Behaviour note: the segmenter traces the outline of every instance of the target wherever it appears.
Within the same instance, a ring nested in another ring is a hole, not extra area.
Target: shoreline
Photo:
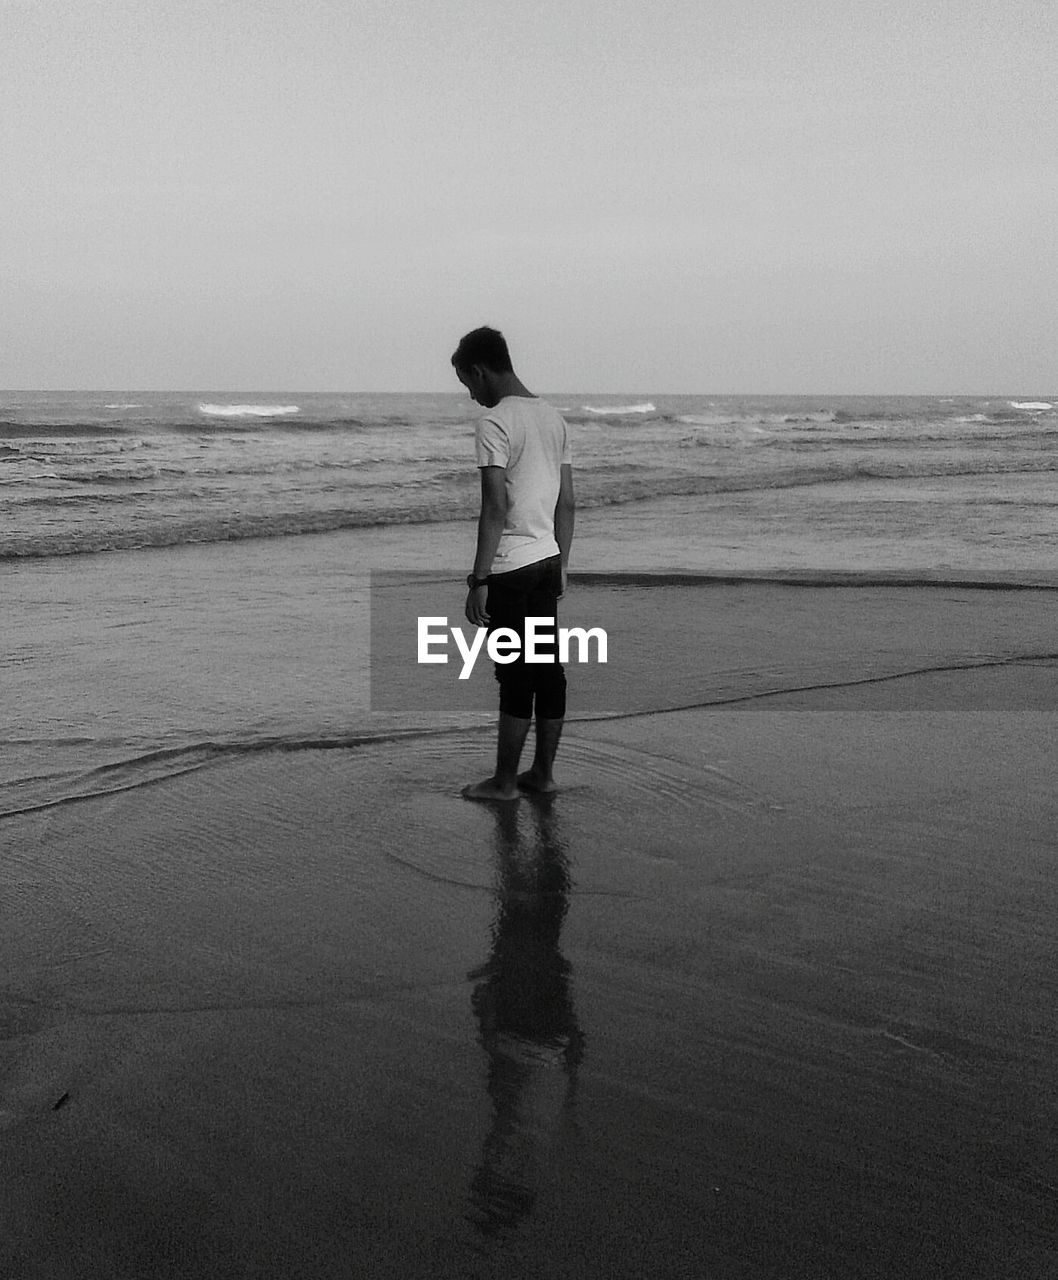
[[[492,667],[485,657],[463,682],[457,654],[442,666],[421,666],[416,653],[417,619],[449,615],[460,623],[465,589],[457,574],[424,570],[372,574],[347,561],[347,542],[289,545],[285,557],[193,552],[170,560],[165,574],[152,557],[100,561],[75,576],[53,569],[19,578],[4,627],[11,714],[0,747],[0,811],[27,811],[73,795],[116,790],[234,754],[332,744],[491,722],[496,712]],[[689,707],[843,706],[869,695],[873,708],[898,712],[946,705],[1009,711],[1055,708],[1052,585],[975,575],[909,583],[903,574],[771,572],[722,574],[644,571],[617,574],[601,569],[575,572],[559,613],[562,627],[604,628],[609,638],[608,663],[570,664],[570,719],[628,716]]]

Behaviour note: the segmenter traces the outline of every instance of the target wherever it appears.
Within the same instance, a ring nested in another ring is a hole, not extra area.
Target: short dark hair
[[[464,335],[451,359],[451,363],[457,370],[467,371],[476,363],[496,372],[514,372],[506,341],[502,333],[496,329],[486,326],[482,326]]]

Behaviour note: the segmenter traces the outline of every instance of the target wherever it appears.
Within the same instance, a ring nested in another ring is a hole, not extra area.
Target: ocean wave
[[[99,439],[117,436],[128,436],[131,432],[127,425],[106,424],[56,420],[51,422],[22,422],[0,421],[0,439],[16,439],[42,442],[47,440],[78,439]]]
[[[105,529],[73,529],[56,533],[0,536],[0,561],[208,544],[249,539],[286,537],[392,525],[448,522],[466,519],[466,503],[432,494],[432,500],[413,507],[354,511],[342,508],[271,514],[241,514],[161,521],[155,524]],[[107,502],[105,494],[68,496],[65,505]],[[117,503],[127,500],[125,495],[116,495],[109,501]]]
[[[811,427],[829,425],[835,423],[835,413],[831,411],[819,411],[800,414],[699,414],[678,415],[668,420],[680,424],[707,427],[725,427],[749,425],[760,427],[798,425]]]
[[[41,480],[61,480],[55,471],[45,471],[43,472],[31,472],[0,476],[0,483],[13,485],[18,484],[24,484],[28,481]]]
[[[1009,448],[1023,446],[1042,446],[1047,450],[1053,449],[1058,436],[1058,430],[1039,418],[989,418],[966,425],[974,429],[956,433],[946,429],[947,424],[938,423],[909,432],[894,433],[877,428],[866,428],[861,432],[847,424],[843,432],[829,431],[823,436],[800,435],[789,438],[773,436],[775,442],[793,451],[818,451],[822,457],[843,446],[872,451],[893,449],[912,457],[916,448],[940,445],[951,450],[977,451],[991,445]]]
[[[837,409],[833,414],[831,421],[839,425],[864,425],[878,423],[903,423],[915,420],[915,415],[903,409],[893,411],[873,410],[866,410],[860,411]]]
[[[351,490],[344,485],[318,489],[297,509],[233,510],[224,495],[180,492],[179,501],[208,499],[212,508],[194,517],[185,509],[164,511],[156,488],[102,487],[87,495],[64,488],[57,494],[30,498],[23,505],[39,503],[43,509],[107,504],[107,510],[119,512],[122,502],[133,510],[133,517],[103,528],[96,522],[83,526],[0,534],[0,561],[303,535],[349,529],[461,521],[470,518],[472,477],[463,485],[428,477],[398,486],[378,485]],[[815,457],[762,464],[764,458],[776,456],[763,450],[752,454],[758,464],[746,469],[670,470],[619,462],[583,470],[577,505],[590,508],[677,496],[709,496],[861,481],[911,481],[947,477],[1053,473],[1058,471],[1058,453],[984,454],[966,457],[870,458]],[[465,475],[461,469],[451,472],[453,479]],[[151,504],[135,514],[145,498]]]
[[[603,406],[582,405],[582,411],[600,416],[618,416],[653,413],[657,412],[655,405],[650,401],[634,404]]]
[[[386,459],[368,458],[356,458],[347,460],[307,459],[283,459],[260,463],[237,463],[221,466],[193,465],[144,465],[103,468],[65,466],[61,479],[70,483],[116,485],[131,482],[166,478],[200,480],[261,477],[268,478],[319,474],[333,471],[359,473],[384,463]]]
[[[726,448],[742,448],[780,443],[774,435],[763,427],[750,423],[727,423],[714,426],[680,442],[680,448],[701,447]]]
[[[197,407],[198,412],[204,416],[225,418],[258,417],[266,418],[270,417],[293,416],[300,413],[300,406],[287,404],[226,404],[200,403]]]
[[[118,486],[159,479],[167,475],[180,476],[189,473],[163,468],[143,466],[137,467],[98,469],[84,468],[66,469],[62,472],[39,473],[34,478],[44,478],[58,481],[61,485],[70,487],[83,485]],[[78,495],[90,500],[97,495],[89,494]],[[124,495],[117,495],[116,500],[124,500]]]

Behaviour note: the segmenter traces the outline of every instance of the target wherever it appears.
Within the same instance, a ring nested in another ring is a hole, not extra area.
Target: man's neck
[[[496,402],[507,397],[513,397],[536,398],[524,385],[514,372],[497,374],[492,382],[492,390],[496,397]]]

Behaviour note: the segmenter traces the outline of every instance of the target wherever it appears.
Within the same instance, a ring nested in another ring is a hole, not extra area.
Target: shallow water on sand
[[[473,530],[445,524],[15,562],[0,566],[6,608],[0,614],[3,722],[0,732],[0,812],[136,783],[196,766],[218,752],[265,749],[277,744],[356,741],[378,733],[478,723],[493,714],[494,689],[488,674],[431,702],[417,698],[417,663],[388,661],[372,701],[369,662],[371,572],[388,569],[428,571],[437,586],[427,609],[461,621],[464,573]],[[900,624],[880,611],[881,653],[843,642],[841,628],[824,632],[811,653],[813,606],[809,595],[786,597],[805,642],[783,649],[784,617],[750,618],[715,642],[686,580],[645,601],[645,581],[591,578],[612,571],[796,576],[806,582],[833,583],[841,573],[863,581],[885,573],[898,582],[1058,583],[1057,525],[1051,478],[1020,476],[1023,502],[1012,508],[1001,486],[988,496],[962,486],[872,490],[869,484],[799,488],[763,500],[759,494],[670,498],[582,512],[575,546],[573,587],[563,607],[569,624],[598,625],[590,613],[608,589],[612,594],[603,611],[619,645],[608,684],[590,670],[578,670],[573,712],[643,710],[867,676],[899,667]],[[962,642],[932,647],[943,655],[1011,657],[1054,650],[1025,609],[983,597]],[[863,506],[890,512],[893,529],[874,537],[881,518],[857,519]],[[927,644],[928,607],[904,647]]]
[[[0,884],[5,993],[0,1009],[0,1112],[5,1219],[0,1258],[12,1274],[129,1278],[157,1274],[319,1278],[343,1274],[350,1258],[372,1277],[574,1277],[839,1275],[854,1280],[1048,1274],[1054,1262],[1048,1178],[1054,1008],[1049,924],[1054,906],[1054,717],[956,712],[888,716],[709,711],[569,727],[562,758],[566,788],[554,802],[468,806],[451,784],[487,755],[490,734],[233,760],[165,784],[9,819]]]

